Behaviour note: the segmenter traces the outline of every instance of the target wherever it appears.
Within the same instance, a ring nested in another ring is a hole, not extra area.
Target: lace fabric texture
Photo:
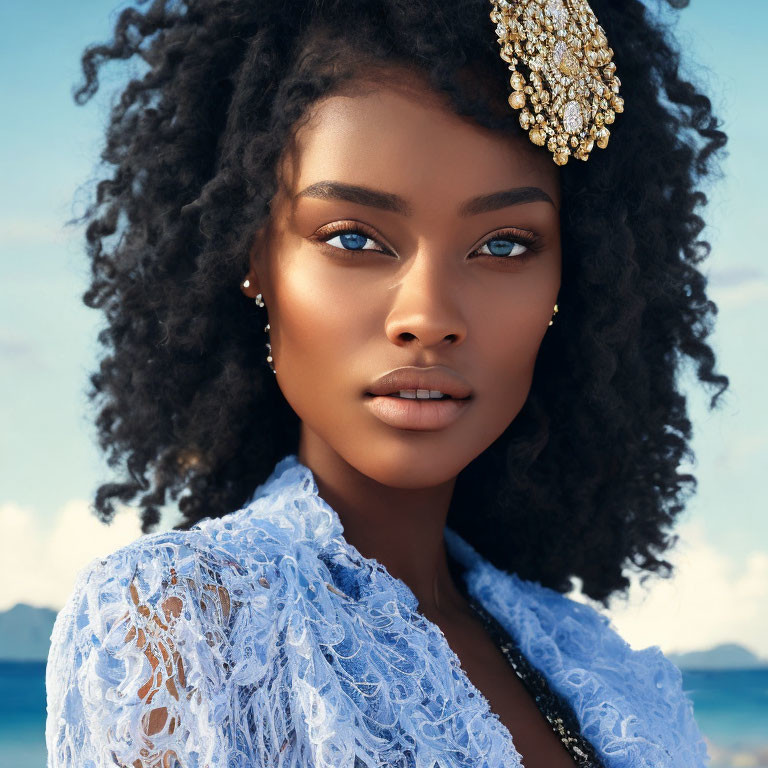
[[[448,560],[449,569],[460,591],[482,623],[485,630],[511,666],[544,717],[573,761],[574,768],[604,768],[592,745],[582,736],[579,724],[569,704],[550,688],[546,680],[536,668],[532,666],[520,651],[514,639],[494,617],[467,591],[462,567],[449,555]]]
[[[205,519],[189,530],[147,535],[84,568],[54,625],[46,675],[48,768],[178,768],[385,768],[512,768],[523,765],[510,734],[466,675],[441,631],[418,612],[418,602],[409,588],[374,559],[365,558],[345,540],[339,517],[319,495],[311,472],[292,455],[284,458],[245,508],[218,519]],[[571,706],[583,731],[607,768],[696,768],[706,765],[706,750],[676,668],[655,648],[633,652],[594,609],[494,568],[454,531],[445,529],[446,547],[464,565],[467,591],[512,635],[529,661]]]

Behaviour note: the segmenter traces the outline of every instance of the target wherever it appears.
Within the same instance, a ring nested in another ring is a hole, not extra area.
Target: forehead
[[[532,145],[522,134],[507,136],[485,128],[468,118],[457,115],[445,98],[416,79],[405,79],[400,82],[352,84],[343,91],[322,99],[311,108],[307,120],[296,134],[296,152],[289,157],[284,181],[292,193],[320,180],[336,180],[372,186],[410,198],[416,207],[455,206],[469,197],[515,186],[539,186],[559,205],[560,187],[558,170],[547,153]]]

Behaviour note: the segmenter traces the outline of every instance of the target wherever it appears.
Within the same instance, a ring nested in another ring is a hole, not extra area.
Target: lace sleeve
[[[117,551],[104,560],[95,560],[80,573],[73,593],[54,623],[46,673],[48,704],[46,735],[49,768],[120,766],[124,768],[159,768],[228,766],[237,749],[232,728],[237,695],[232,678],[232,648],[229,636],[235,618],[232,597],[222,578],[221,568],[185,542],[178,532],[175,537]],[[260,765],[251,753],[249,765]]]

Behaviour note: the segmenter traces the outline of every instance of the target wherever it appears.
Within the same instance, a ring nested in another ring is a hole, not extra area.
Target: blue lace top
[[[516,768],[523,765],[509,732],[467,676],[440,629],[418,612],[414,593],[375,559],[365,558],[345,540],[339,515],[320,497],[311,471],[291,454],[282,459],[245,508],[219,518],[202,520],[188,530],[150,534],[84,567],[54,625],[46,674],[48,768],[175,768],[375,768]],[[449,555],[464,568],[466,590],[515,640],[524,656],[573,710],[582,732],[607,768],[692,768],[707,765],[706,747],[681,684],[681,674],[656,647],[633,651],[595,610],[540,585],[498,570],[449,527],[444,536]]]

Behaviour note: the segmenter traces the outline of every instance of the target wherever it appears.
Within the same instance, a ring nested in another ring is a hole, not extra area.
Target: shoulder
[[[46,738],[52,766],[69,765],[74,754],[78,764],[96,764],[101,756],[109,753],[123,765],[139,764],[147,753],[147,734],[156,735],[152,764],[165,764],[169,744],[184,764],[215,763],[233,743],[241,692],[247,688],[254,711],[272,711],[275,682],[280,680],[282,646],[277,642],[276,621],[281,605],[278,564],[284,546],[255,534],[249,547],[239,543],[237,534],[245,519],[227,516],[221,519],[204,521],[186,532],[177,530],[147,535],[89,563],[79,572],[73,591],[54,622],[46,672],[47,708]],[[272,764],[272,754],[262,764]]]
[[[240,757],[242,712],[252,712],[256,729],[270,736],[248,745],[248,765],[276,765],[293,732],[292,663],[304,667],[312,636],[338,642],[340,609],[326,589],[330,578],[319,550],[332,544],[338,527],[332,514],[318,499],[306,473],[287,460],[243,508],[219,518],[204,518],[187,530],[173,530],[144,536],[82,567],[67,603],[57,616],[52,633],[46,673],[47,705],[46,738],[52,766],[97,763],[103,754],[124,765],[165,763],[174,754],[184,764],[224,764],[235,749]]]
[[[219,518],[205,518],[188,530],[173,530],[142,536],[132,542],[86,564],[78,573],[68,600],[56,618],[52,634],[53,646],[65,647],[80,643],[122,642],[118,631],[125,624],[152,626],[153,622],[165,625],[184,611],[176,625],[195,626],[202,632],[211,631],[217,634],[233,633],[245,622],[252,630],[259,624],[265,629],[274,620],[276,587],[281,579],[280,561],[291,551],[290,537],[281,536],[275,521],[265,520],[251,526],[245,509]]]
[[[298,562],[311,568],[314,555],[335,531],[332,518],[307,486],[311,479],[292,455],[278,462],[270,478],[257,488],[249,502],[242,508],[218,518],[205,517],[187,530],[173,530],[145,535],[103,557],[94,559],[79,571],[69,599],[57,618],[60,625],[76,611],[88,611],[80,620],[100,623],[102,630],[128,602],[152,609],[162,608],[161,602],[171,596],[205,605],[213,598],[220,602],[228,598],[234,603],[248,603],[249,614],[266,616],[277,601],[269,598],[282,591],[280,585],[296,571]]]
[[[620,635],[606,616],[591,606],[539,585],[511,576],[511,582],[516,593],[515,624],[522,650],[529,654],[532,662],[548,675],[556,689],[580,709],[581,721],[586,734],[591,733],[601,751],[623,759],[613,760],[616,765],[648,764],[699,767],[707,763],[706,744],[693,716],[693,704],[684,691],[681,671],[656,646],[634,650]],[[635,762],[643,755],[647,763]]]

